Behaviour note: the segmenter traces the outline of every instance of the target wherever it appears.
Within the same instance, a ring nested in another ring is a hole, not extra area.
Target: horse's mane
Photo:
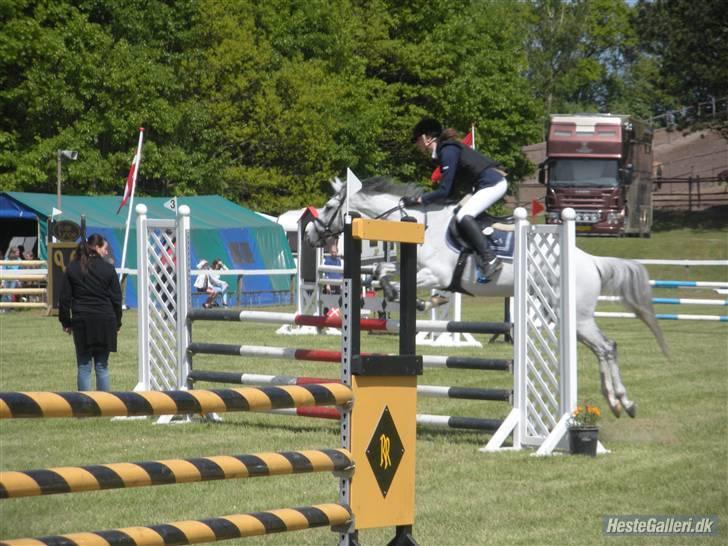
[[[391,177],[385,176],[374,176],[362,180],[362,188],[359,192],[371,195],[384,193],[402,197],[407,196],[416,196],[422,193],[422,188],[414,183],[402,183]]]

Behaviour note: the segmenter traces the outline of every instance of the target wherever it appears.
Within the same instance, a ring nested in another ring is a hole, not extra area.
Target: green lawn
[[[610,454],[596,459],[564,456],[537,459],[528,452],[489,454],[477,452],[489,437],[477,433],[419,429],[417,448],[417,513],[414,534],[421,545],[507,544],[568,545],[602,544],[726,544],[728,513],[728,324],[712,322],[662,322],[674,362],[665,361],[645,327],[632,320],[602,319],[599,324],[618,343],[624,382],[638,405],[637,419],[604,417],[600,435]],[[106,419],[9,420],[0,422],[0,470],[15,470],[338,446],[338,427],[334,422],[269,415],[227,414],[223,423],[157,426],[148,420],[113,421]],[[337,501],[337,482],[329,473],[129,489],[7,500],[0,502],[0,538],[15,538],[143,525]],[[0,314],[0,390],[74,390],[75,368],[71,339],[62,333],[57,320],[31,311]],[[579,245],[588,251],[608,255],[650,258],[728,259],[728,233],[724,230],[678,230],[654,233],[652,239],[579,239]],[[721,536],[710,538],[604,538],[601,533],[603,514],[718,514]],[[195,341],[338,348],[337,337],[281,337],[266,325],[202,323],[194,325]],[[277,374],[338,376],[337,365],[203,356],[195,358],[195,368]],[[126,313],[118,353],[112,356],[111,377],[113,390],[129,390],[137,383],[136,314]],[[420,412],[503,418],[509,409],[500,403],[421,399]],[[422,384],[508,387],[506,374],[451,370],[428,370],[421,380]],[[606,408],[600,393],[595,357],[579,346],[579,395]],[[247,544],[334,544],[337,537],[326,529],[232,541]],[[651,277],[689,280],[727,280],[725,269],[650,267]],[[497,320],[502,314],[502,300],[465,299],[464,319]],[[394,351],[397,343],[391,336],[363,335],[362,350]],[[456,354],[507,357],[513,348],[497,342],[482,350],[460,349]],[[391,529],[362,532],[364,544],[384,544],[392,534]],[[723,308],[662,308],[658,311],[726,314]],[[716,297],[706,291],[691,291],[682,297]],[[421,348],[426,354],[448,354],[454,351]]]

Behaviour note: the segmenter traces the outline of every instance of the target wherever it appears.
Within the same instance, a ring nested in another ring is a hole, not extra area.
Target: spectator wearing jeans
[[[66,269],[61,285],[59,297],[59,319],[65,332],[73,336],[76,351],[77,371],[77,384],[79,392],[91,390],[91,368],[93,363],[96,379],[96,389],[100,391],[110,391],[108,368],[109,354],[117,351],[117,334],[122,324],[122,299],[120,285],[114,266],[104,259],[109,254],[108,243],[100,234],[92,234],[88,239],[79,244],[74,257]]]

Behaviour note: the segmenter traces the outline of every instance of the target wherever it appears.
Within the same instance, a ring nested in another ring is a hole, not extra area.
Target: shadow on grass
[[[708,230],[723,229],[728,229],[728,206],[716,206],[700,211],[695,211],[691,212],[685,211],[661,210],[654,210],[653,229],[656,232],[680,229]]]

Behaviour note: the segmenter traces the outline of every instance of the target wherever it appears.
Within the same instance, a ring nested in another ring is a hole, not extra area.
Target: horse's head
[[[318,216],[306,226],[306,238],[309,244],[315,247],[321,247],[325,245],[327,240],[343,233],[344,227],[344,213],[346,197],[346,184],[336,177],[331,183],[334,194],[327,202],[324,207],[318,210]]]
[[[421,194],[421,188],[414,184],[401,184],[388,177],[378,176],[362,180],[362,187],[349,196],[349,203],[351,210],[355,211],[364,217],[389,219],[391,215],[396,213],[405,214],[404,210],[400,203],[403,196],[416,196]],[[306,228],[306,239],[313,246],[319,247],[324,246],[327,240],[343,233],[347,194],[347,188],[344,182],[337,178],[330,183],[335,194],[318,213],[318,217],[313,220]]]

